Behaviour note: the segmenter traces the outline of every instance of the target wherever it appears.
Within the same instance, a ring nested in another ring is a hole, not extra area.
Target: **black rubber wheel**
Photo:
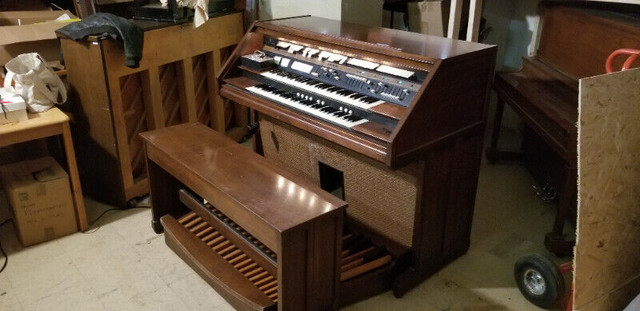
[[[543,308],[547,309],[556,305],[564,293],[565,286],[563,277],[560,272],[558,267],[549,259],[543,256],[536,254],[520,257],[514,267],[514,273],[517,285],[525,298],[537,306]]]

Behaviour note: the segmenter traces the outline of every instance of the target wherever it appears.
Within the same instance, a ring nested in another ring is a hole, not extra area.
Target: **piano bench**
[[[153,222],[161,221],[162,227],[153,229],[164,229],[167,244],[229,302],[234,308],[246,310],[325,310],[338,308],[338,289],[340,273],[340,249],[346,203],[326,192],[314,184],[277,167],[255,153],[223,135],[199,123],[177,125],[142,133],[150,181]]]
[[[577,144],[578,94],[574,89],[558,81],[538,76],[526,71],[504,72],[496,74],[493,88],[498,97],[493,130],[489,147],[485,153],[490,163],[506,161],[523,161],[532,166],[531,162],[540,157],[529,152],[532,148],[525,148],[523,143],[523,152],[506,152],[498,150],[498,143],[504,107],[506,102],[520,117],[525,125],[547,146],[550,151],[551,156],[560,158],[563,163],[559,177],[551,186],[558,190],[558,208],[553,229],[545,238],[545,245],[549,251],[559,255],[571,254],[573,247],[573,241],[568,241],[563,232],[564,223],[572,213],[575,207],[577,171]],[[558,175],[554,170],[549,168],[550,174]]]
[[[243,310],[333,310],[345,305],[388,290],[394,275],[406,268],[409,254],[407,247],[400,247],[368,230],[367,226],[355,220],[344,219],[347,203],[323,190],[311,180],[294,174],[200,123],[177,125],[140,134],[144,141],[151,192],[152,224],[157,233],[165,231],[166,243],[234,307]]]

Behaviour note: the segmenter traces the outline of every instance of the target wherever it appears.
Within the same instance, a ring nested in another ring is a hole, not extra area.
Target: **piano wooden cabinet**
[[[536,56],[524,58],[522,69],[516,72],[501,72],[496,74],[494,90],[499,96],[491,143],[486,155],[491,162],[519,159],[524,160],[534,176],[543,183],[547,183],[558,191],[559,196],[557,213],[552,231],[545,236],[545,245],[549,251],[561,255],[572,254],[574,241],[564,235],[564,226],[576,207],[578,91],[578,79],[605,73],[605,62],[609,54],[619,48],[636,47],[640,41],[640,20],[615,11],[629,6],[578,3],[569,1],[543,1],[541,8],[542,13],[540,37]],[[504,152],[498,149],[499,132],[505,102],[520,115],[525,125],[531,129],[533,139],[523,141],[523,153]]]
[[[339,305],[345,305],[393,288],[395,295],[399,297],[447,264],[467,251],[470,241],[470,230],[482,150],[487,100],[495,66],[496,47],[381,28],[373,28],[314,17],[298,17],[255,23],[234,50],[219,75],[222,96],[257,111],[260,128],[256,137],[266,158],[296,175],[314,182],[348,202],[346,229],[366,232],[378,243],[384,244],[392,255],[390,266],[339,283]],[[245,57],[257,52],[254,58],[263,57],[266,63],[250,61]]]
[[[68,73],[67,78],[70,85],[69,95],[74,117],[72,124],[80,174],[83,188],[92,198],[117,206],[127,206],[129,201],[149,193],[149,185],[145,170],[142,143],[137,134],[144,131],[187,122],[199,122],[240,139],[246,126],[246,108],[236,110],[219,96],[216,75],[221,69],[222,63],[243,35],[243,20],[241,12],[212,18],[200,27],[194,28],[192,23],[177,24],[146,21],[136,21],[144,30],[144,44],[139,68],[126,67],[122,42],[109,38],[90,37],[76,41],[66,38],[60,39]]]
[[[151,190],[153,226],[158,233],[164,228],[166,243],[231,304],[239,310],[337,310],[338,281],[340,277],[347,277],[342,247],[343,216],[346,203],[324,191],[317,186],[278,167],[232,140],[198,123],[191,123],[143,133]],[[367,266],[354,262],[351,273],[356,275]]]

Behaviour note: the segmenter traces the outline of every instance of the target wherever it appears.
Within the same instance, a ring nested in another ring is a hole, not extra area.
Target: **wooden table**
[[[86,230],[88,226],[81,187],[78,172],[69,123],[69,117],[57,108],[54,107],[45,112],[29,114],[29,120],[8,124],[0,125],[0,147],[3,147],[32,140],[44,138],[56,135],[62,135],[63,144],[67,160],[68,171],[72,193],[76,211],[76,220],[79,230]]]

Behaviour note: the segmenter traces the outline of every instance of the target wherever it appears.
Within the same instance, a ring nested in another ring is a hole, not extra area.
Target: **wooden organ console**
[[[276,308],[280,310],[334,309],[391,289],[398,297],[467,251],[480,164],[488,96],[495,65],[496,47],[381,28],[373,28],[308,16],[256,22],[236,47],[218,75],[222,96],[254,110],[260,130],[254,141],[263,158],[222,141],[218,135],[194,125],[181,125],[144,134],[151,185],[154,229],[168,231],[167,243],[238,309]],[[214,230],[229,240],[229,236],[213,225],[223,220],[236,232],[246,232],[251,238],[236,239],[248,257],[257,257],[267,263],[257,275],[243,275],[242,271],[216,276],[214,264],[195,257],[217,252],[218,262],[231,254],[219,253],[210,236]],[[297,191],[304,187],[304,193],[317,197],[316,208],[294,202],[289,192],[278,189],[278,176],[282,176]],[[181,235],[192,235],[201,241],[191,243],[173,233],[177,227]],[[253,294],[276,304],[247,302]],[[302,229],[288,231],[277,222],[284,219],[289,226]],[[264,253],[253,241],[258,241],[269,250]],[[317,293],[304,290],[313,287],[324,291]],[[276,279],[277,289],[266,286]],[[249,293],[232,288],[249,288]],[[314,257],[325,253],[320,262]]]

